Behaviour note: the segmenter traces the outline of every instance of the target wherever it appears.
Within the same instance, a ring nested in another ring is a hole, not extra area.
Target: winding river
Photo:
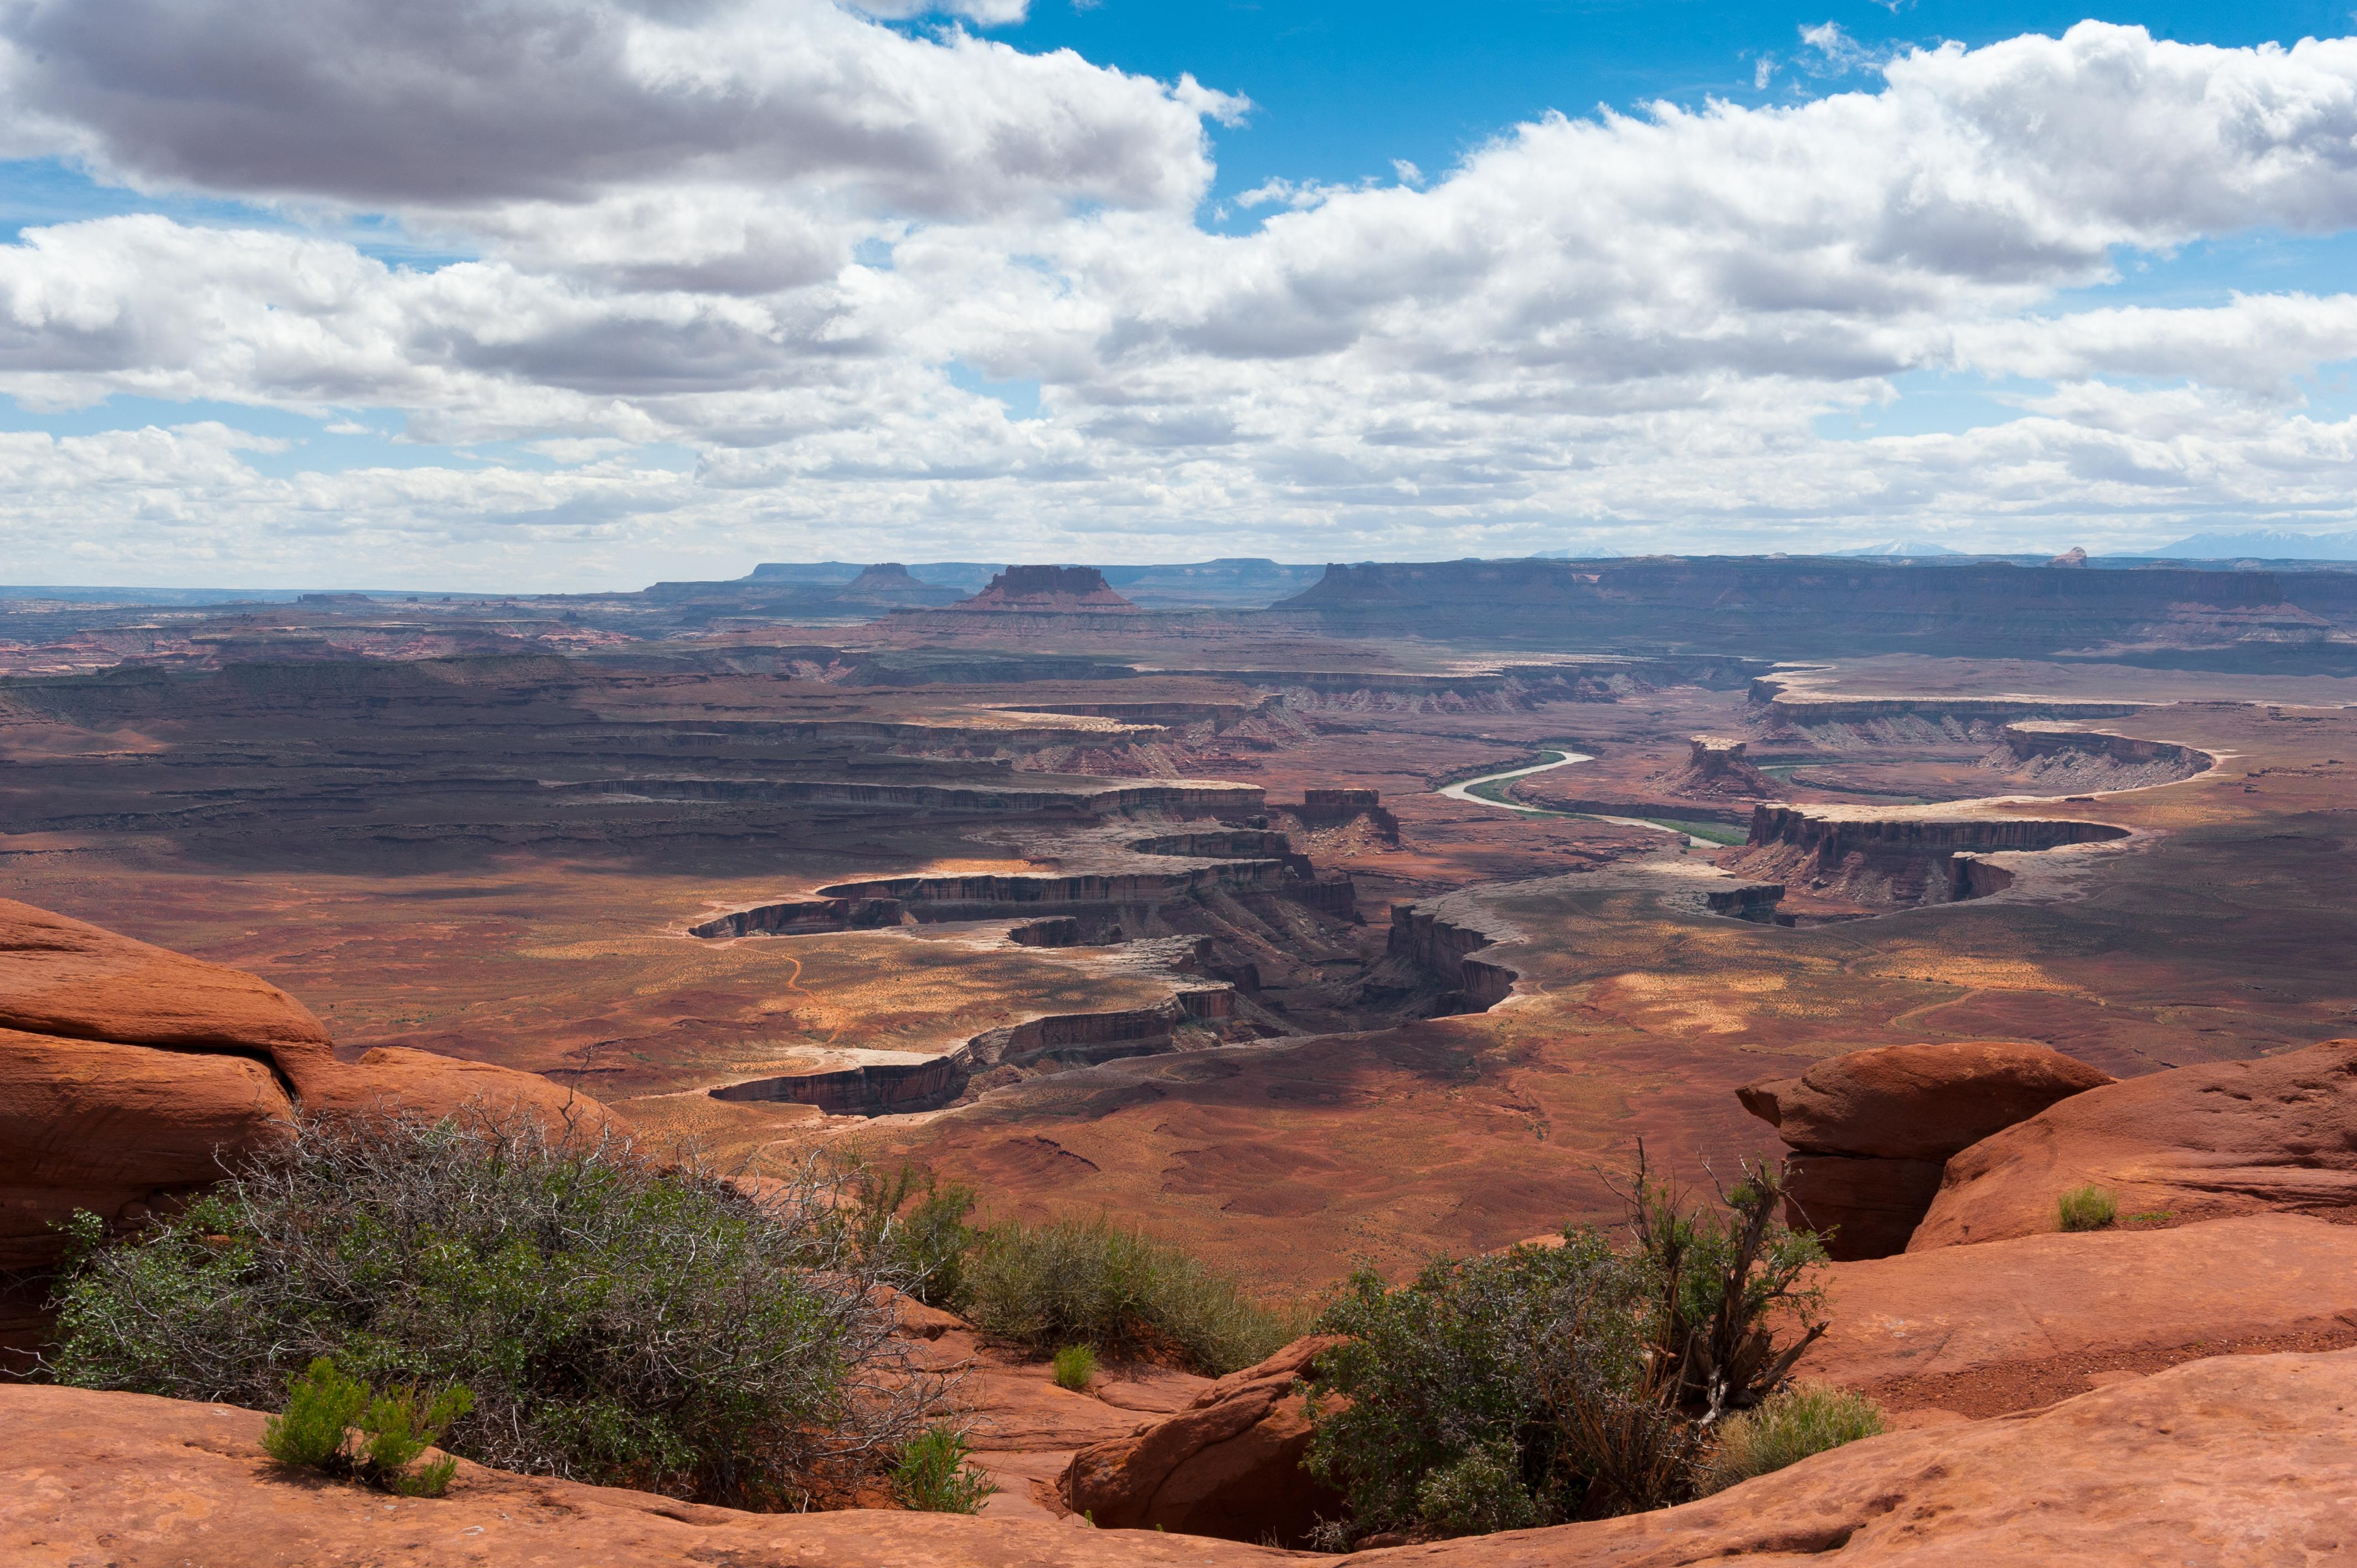
[[[1468,779],[1440,789],[1436,792],[1447,799],[1526,814],[1561,814],[1539,811],[1535,809],[1470,793],[1478,786],[1499,784],[1558,768],[1593,760],[1592,756],[1565,749],[1561,751],[1546,748],[1553,760]]]
[[[1670,834],[1689,847],[1717,848],[1719,844],[1663,822],[1631,817],[1553,811],[1491,799],[1472,792],[1477,787],[1498,784],[1559,768],[1593,760],[1593,756],[1566,749],[1543,748],[1554,760],[1470,779],[1439,789],[1435,792],[1447,799],[1529,815],[1585,815],[1599,821]]]

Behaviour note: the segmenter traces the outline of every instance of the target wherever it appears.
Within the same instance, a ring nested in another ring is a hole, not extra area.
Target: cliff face
[[[2049,790],[2095,791],[2147,788],[2196,777],[2215,764],[2210,753],[2169,742],[2106,734],[2008,725],[2004,728],[2002,744],[1984,759],[1984,766],[2007,773],[2011,782]]]
[[[1494,939],[1483,931],[1459,925],[1412,905],[1394,905],[1386,957],[1405,961],[1437,977],[1454,992],[1445,1010],[1451,1013],[1483,1012],[1511,996],[1517,973],[1509,968],[1470,956],[1494,944]]]
[[[2127,836],[2127,830],[2098,822],[2003,817],[1941,821],[1910,817],[1840,815],[1816,809],[1770,803],[1756,807],[1746,847],[1729,866],[1746,876],[1772,877],[1789,886],[1871,908],[1898,908],[1956,901],[1985,896],[2012,885],[2013,874],[1981,858],[1989,853],[2041,851],[2069,844],[2115,841]]]
[[[1137,607],[1113,589],[1097,568],[1080,566],[1028,565],[1011,566],[997,575],[982,592],[952,607],[958,611],[1011,611],[1059,613],[1135,612]]]
[[[2049,653],[2109,643],[2233,650],[2281,642],[2281,622],[2347,631],[2357,625],[2357,573],[2269,574],[2160,568],[2124,571],[1991,564],[1912,564],[1719,557],[1597,562],[1512,561],[1330,565],[1318,585],[1275,607],[1276,611],[1342,625],[1385,623],[1592,647],[1645,645],[1745,652],[1771,649],[1783,657],[1935,649],[1945,654]]]

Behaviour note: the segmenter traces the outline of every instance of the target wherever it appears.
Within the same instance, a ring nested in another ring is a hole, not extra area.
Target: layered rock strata
[[[1788,1148],[1788,1218],[1794,1226],[1825,1231],[1827,1251],[1836,1260],[1878,1258],[1902,1251],[1939,1190],[1943,1170],[1952,1155],[2059,1102],[2113,1082],[2109,1075],[2043,1046],[2011,1042],[1966,1042],[1877,1047],[1826,1058],[1794,1079],[1759,1081],[1737,1090],[1744,1108],[1776,1128]]]

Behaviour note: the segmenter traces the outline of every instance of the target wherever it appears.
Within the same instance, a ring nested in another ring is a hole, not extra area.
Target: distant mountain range
[[[2276,530],[2266,530],[2232,533],[2211,532],[2193,535],[2150,552],[2152,555],[2175,559],[2203,560],[2255,559],[2357,561],[2357,532],[2309,535]]]

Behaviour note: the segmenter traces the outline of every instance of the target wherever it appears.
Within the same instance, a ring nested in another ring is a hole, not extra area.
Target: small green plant
[[[262,1443],[266,1452],[283,1466],[331,1471],[342,1461],[350,1429],[368,1407],[368,1386],[338,1371],[330,1358],[313,1359],[307,1370],[291,1380],[285,1411],[266,1421]]]
[[[984,1502],[999,1489],[983,1472],[968,1464],[971,1448],[963,1434],[947,1426],[934,1426],[903,1446],[891,1477],[894,1492],[908,1509],[922,1511],[970,1514],[978,1512]]]
[[[1734,1414],[1720,1423],[1711,1452],[1700,1467],[1696,1489],[1704,1495],[1778,1470],[1806,1457],[1885,1431],[1882,1411],[1871,1401],[1854,1392],[1818,1385],[1797,1384],[1778,1391],[1754,1409]]]
[[[2121,1223],[2131,1225],[2165,1225],[2174,1218],[2172,1212],[2165,1209],[2136,1212],[2123,1217]]]
[[[1096,1372],[1096,1357],[1092,1348],[1084,1345],[1069,1347],[1057,1352],[1053,1359],[1053,1380],[1058,1386],[1072,1391],[1086,1391]]]
[[[1534,1527],[1546,1522],[1546,1517],[1523,1484],[1521,1456],[1510,1439],[1493,1438],[1477,1444],[1453,1466],[1428,1473],[1417,1490],[1417,1514],[1427,1526],[1447,1536],[1478,1535]]]
[[[2114,1194],[2099,1187],[2085,1186],[2065,1193],[2058,1201],[2058,1229],[2063,1231],[2089,1231],[2105,1229],[2114,1225],[2117,1218],[2117,1200]]]
[[[263,1441],[265,1451],[285,1466],[355,1477],[387,1490],[414,1497],[439,1497],[446,1492],[456,1469],[456,1459],[447,1455],[415,1470],[413,1462],[440,1440],[451,1423],[473,1409],[473,1393],[462,1385],[446,1389],[421,1410],[420,1392],[414,1384],[372,1397],[368,1385],[339,1371],[329,1358],[322,1357],[291,1380],[285,1411],[266,1422]]]

